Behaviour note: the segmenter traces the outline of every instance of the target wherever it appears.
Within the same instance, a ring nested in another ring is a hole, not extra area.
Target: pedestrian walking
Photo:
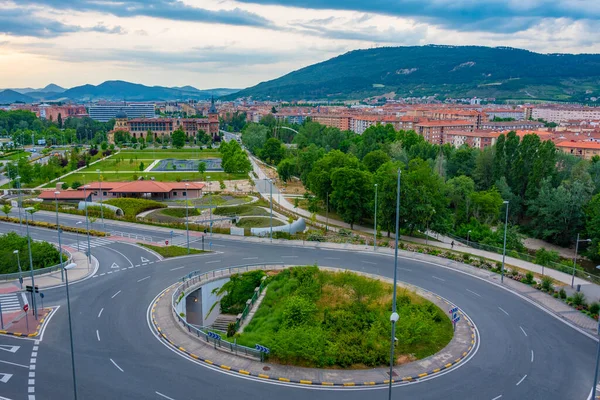
[[[453,240],[451,243],[451,248],[453,249],[455,243],[454,242]]]

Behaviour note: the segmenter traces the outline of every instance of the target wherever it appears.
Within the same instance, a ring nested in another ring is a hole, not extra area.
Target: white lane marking
[[[251,260],[258,259],[258,257],[250,257],[246,258],[243,258],[243,260]]]
[[[18,364],[6,361],[0,360],[0,363],[4,363],[10,365],[16,366],[24,368],[29,368],[29,366],[20,364]]]
[[[29,372],[29,377],[31,378],[35,378],[35,372]]]
[[[102,273],[98,276],[104,276],[105,274],[106,273]]]
[[[28,385],[35,385],[35,379],[28,379]]]
[[[522,379],[521,377],[521,380],[515,385],[518,386],[526,379],[527,375],[525,375],[525,377],[524,375]]]
[[[98,318],[100,318],[101,315],[104,309],[105,308],[102,308],[99,313],[97,317]]]
[[[298,258],[298,256],[281,256],[281,258]]]
[[[36,364],[36,358],[31,358],[30,360],[30,364]]]
[[[155,393],[160,396],[166,399],[170,400],[174,400],[174,399],[163,394],[157,391]]]
[[[113,271],[108,271],[107,274],[112,274]]]
[[[481,295],[475,292],[468,289],[466,289],[467,291],[479,297],[481,297]]]
[[[412,272],[412,269],[398,267],[397,269],[406,271],[411,272]]]
[[[135,267],[139,267],[141,265],[138,264],[136,265],[135,266]]]
[[[152,276],[147,276],[147,277],[139,279],[137,282],[139,283],[140,282],[150,278]]]
[[[500,307],[498,307],[500,310],[508,316],[509,316],[509,313],[505,311],[505,310]]]
[[[179,267],[175,268],[169,270],[172,271],[173,271],[185,268],[183,265],[182,267]]]
[[[129,267],[127,268],[129,269],[133,269],[135,267],[131,266]]]
[[[110,360],[116,368],[120,370],[122,372],[124,372],[122,368],[119,367],[115,361],[111,358]]]
[[[207,264],[218,263],[222,261],[220,260],[217,260],[213,261],[205,262],[205,264]]]
[[[141,261],[142,263],[146,263],[150,261],[150,260],[143,257],[141,257]]]
[[[24,292],[21,292],[21,294],[23,301],[24,304],[29,304],[27,298],[27,297]]]
[[[95,278],[99,276],[98,275],[95,275],[91,278]]]
[[[332,260],[340,260],[340,258],[330,257],[325,257],[325,259]]]
[[[35,346],[33,346],[33,351],[36,351],[37,352],[39,348],[37,345]]]
[[[100,340],[99,331],[97,330],[96,329],[97,339],[99,342]]]
[[[120,290],[114,294],[111,298],[115,299],[114,298],[120,293],[121,293],[121,290]]]
[[[33,351],[31,355],[31,357],[37,357],[37,352],[35,351]]]
[[[520,328],[523,333],[526,337],[528,336],[524,329],[520,326]]]
[[[497,400],[503,397],[501,396],[503,395],[500,395],[496,397],[491,400]]]
[[[377,265],[377,263],[373,262],[364,261],[360,261],[363,263],[373,265]]]
[[[441,278],[434,276],[432,276],[432,278],[445,282],[445,280]]]
[[[531,361],[533,364],[534,360],[534,353],[532,349],[531,351]]]

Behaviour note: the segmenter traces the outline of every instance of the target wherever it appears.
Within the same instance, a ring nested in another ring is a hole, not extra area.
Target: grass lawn
[[[170,246],[162,247],[145,244],[139,243],[137,244],[141,246],[147,248],[156,252],[165,258],[169,258],[183,256],[190,254],[197,254],[208,253],[208,251],[204,251],[192,248],[190,248],[188,254],[188,249],[184,247],[174,246]]]
[[[167,206],[162,203],[156,201],[144,199],[126,198],[118,198],[116,199],[108,199],[104,201],[107,204],[115,206],[120,208],[123,210],[125,217],[134,217],[139,213],[153,209],[163,208]]]
[[[203,181],[197,172],[148,172],[148,173],[136,171],[113,173],[108,171],[102,175],[104,181],[111,182],[117,182],[132,181],[134,173],[138,177],[144,177],[144,179],[149,180],[153,177],[156,181],[167,182],[173,182],[178,179],[196,182]],[[94,182],[98,180],[97,172],[86,173],[78,173],[70,175],[61,180],[61,181],[71,185],[74,181],[78,181],[83,184],[84,183]],[[244,174],[229,174],[221,172],[211,173],[211,181],[224,180],[241,180],[249,178]],[[45,185],[45,187],[55,187],[54,183]]]
[[[230,216],[270,216],[270,212],[253,204],[249,205],[244,205],[228,207],[219,207],[213,210],[213,213],[217,215]]]
[[[146,168],[154,161],[153,159],[133,158],[134,159],[126,158],[115,158],[113,157],[106,160],[100,162],[82,170],[81,172],[95,172],[97,168],[103,171],[135,171],[139,170],[139,166],[142,161],[144,164],[144,168]]]
[[[114,156],[128,160],[135,157],[153,159],[167,159],[171,158],[176,159],[198,159],[217,158],[221,158],[221,155],[218,150],[202,151],[187,149],[175,150],[177,149],[158,149],[154,150],[146,148],[147,149],[133,151],[127,150],[121,151],[118,155]]]
[[[27,152],[23,152],[21,151],[4,156],[0,156],[0,161],[15,161],[21,158],[28,158],[31,153]]]
[[[184,207],[180,208],[167,208],[160,210],[161,214],[176,218],[185,218],[186,214],[186,209],[187,208]],[[198,210],[194,208],[189,208],[189,206],[187,210],[188,216],[195,216],[200,215],[200,210]]]
[[[236,227],[243,228],[263,228],[270,227],[270,217],[243,217],[236,225]],[[273,227],[280,226],[284,225],[284,223],[277,219],[273,218]]]
[[[269,273],[267,292],[263,301],[253,318],[242,334],[235,335],[238,344],[253,347],[260,344],[270,349],[269,361],[311,367],[371,368],[386,365],[389,361],[389,339],[391,331],[389,320],[392,298],[392,285],[348,272],[331,272],[319,270],[316,266],[291,268],[277,273]],[[445,312],[429,301],[406,289],[398,289],[397,300],[401,324],[397,324],[396,339],[397,363],[425,358],[443,349],[453,337],[452,324]]]

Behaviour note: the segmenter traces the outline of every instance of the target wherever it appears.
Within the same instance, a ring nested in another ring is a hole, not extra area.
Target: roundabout
[[[70,289],[78,396],[84,399],[165,399],[180,400],[193,398],[306,399],[308,389],[314,399],[363,399],[365,395],[361,390],[377,390],[379,386],[325,387],[314,383],[290,385],[286,382],[252,376],[230,370],[195,359],[161,339],[153,328],[150,307],[165,289],[179,285],[182,277],[194,271],[207,272],[232,266],[261,263],[297,265],[319,264],[389,278],[393,277],[393,258],[385,254],[360,251],[334,250],[274,244],[263,241],[239,241],[213,237],[213,253],[164,260],[134,244],[118,242],[92,248],[92,254],[99,262],[98,272],[91,278],[74,284]],[[400,281],[436,294],[460,308],[476,326],[478,340],[466,359],[449,369],[404,383],[396,382],[392,398],[431,399],[587,399],[591,389],[596,341],[531,301],[484,277],[449,266],[445,260],[417,260],[403,253],[399,261],[398,276]],[[0,335],[0,346],[22,346],[15,354],[0,354],[0,373],[14,374],[9,383],[0,383],[0,396],[9,399],[73,399],[67,314],[64,287],[46,290],[45,305],[59,307],[45,327],[44,334],[35,341]],[[35,392],[28,392],[30,352],[36,347]],[[53,241],[55,233],[33,228],[34,237]],[[0,224],[3,229],[13,229],[9,224]],[[65,241],[76,237],[65,234]]]

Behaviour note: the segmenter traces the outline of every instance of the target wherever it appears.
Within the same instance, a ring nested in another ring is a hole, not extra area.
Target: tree
[[[144,162],[140,162],[139,167],[139,171],[144,171],[145,167]]]
[[[452,153],[448,159],[446,171],[449,178],[461,175],[472,176],[476,163],[477,151],[467,145],[463,145],[462,147]]]
[[[351,228],[358,222],[369,214],[370,206],[373,200],[373,190],[372,177],[368,172],[346,167],[335,169],[331,175],[331,184],[333,189],[330,202],[345,222],[350,224]]]
[[[198,165],[198,172],[202,178],[206,170],[206,163],[204,162],[199,162]]]
[[[473,179],[475,182],[477,189],[482,190],[488,190],[493,186],[494,180],[494,164],[495,160],[494,157],[495,153],[493,147],[487,147],[478,153],[475,162],[475,167],[473,171]]]
[[[58,113],[57,120],[57,124],[59,129],[62,129],[63,125],[63,122],[61,113]]]
[[[404,168],[404,164],[390,161],[382,165],[377,171],[375,175],[375,181],[378,185],[378,221],[379,225],[382,229],[387,231],[387,236],[390,237],[390,233],[395,229],[396,209],[397,183],[397,170]]]
[[[11,204],[5,203],[2,208],[2,212],[8,217],[9,214],[12,208]]]
[[[370,152],[363,158],[362,162],[370,173],[375,173],[382,165],[391,160],[388,154],[381,150],[375,150]]]
[[[600,194],[596,194],[586,206],[585,213],[586,222],[585,224],[587,237],[592,240],[592,244],[588,250],[588,254],[594,261],[600,261]]]
[[[264,148],[260,152],[260,158],[264,161],[273,165],[277,165],[282,160],[285,155],[285,149],[282,144],[281,141],[275,138],[269,138],[265,143]]]
[[[475,184],[471,178],[463,175],[451,179],[446,183],[447,189],[447,194],[450,201],[450,205],[454,210],[455,227],[469,220],[471,213],[471,197],[475,190]]]
[[[28,207],[30,208],[25,211],[28,212],[31,216],[31,221],[34,221],[33,215],[38,211],[38,209],[34,207]]]
[[[268,128],[263,125],[259,124],[248,124],[242,133],[242,141],[245,147],[254,155],[258,155],[260,151],[264,146],[267,140],[268,132]]]
[[[346,154],[338,150],[333,150],[313,164],[312,170],[307,178],[308,184],[308,188],[318,197],[322,200],[326,199],[327,193],[332,193],[332,179],[331,175],[334,169],[346,167],[359,170],[359,161],[355,156]]]
[[[499,192],[495,187],[486,191],[475,192],[471,194],[472,212],[473,215],[476,219],[484,224],[490,224],[498,218],[503,202],[503,200]]]
[[[172,133],[171,138],[173,146],[179,149],[183,148],[185,144],[186,136],[185,131],[184,133],[183,129],[179,128]]]
[[[290,180],[295,173],[296,167],[295,160],[290,158],[286,158],[281,161],[278,166],[277,169],[278,174],[281,181],[286,182]]]

